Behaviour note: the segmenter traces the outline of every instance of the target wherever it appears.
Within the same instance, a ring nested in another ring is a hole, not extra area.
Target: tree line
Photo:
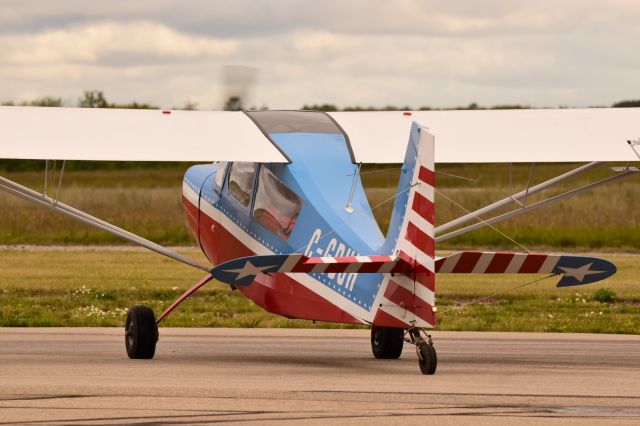
[[[531,109],[530,105],[514,104],[500,104],[489,106],[483,106],[474,102],[464,106],[459,106],[443,108],[435,108],[428,106],[422,106],[416,109],[408,105],[402,106],[387,105],[383,107],[365,106],[347,106],[341,108],[334,104],[305,104],[299,109],[331,112],[338,111],[396,111],[419,110],[423,111],[430,110],[478,110]],[[96,90],[84,91],[82,96],[77,101],[77,107],[86,108],[110,108],[133,109],[157,109],[161,107],[148,103],[132,102],[119,104],[108,101],[102,91]],[[16,103],[12,101],[4,101],[0,105],[7,106],[61,107],[67,106],[61,97],[46,96],[33,100]],[[244,109],[243,99],[237,96],[230,96],[224,103],[223,109],[235,111]],[[616,108],[640,107],[640,99],[635,100],[625,100],[614,103],[609,107]],[[187,101],[183,106],[171,108],[178,110],[196,110],[198,106],[196,102]],[[266,105],[259,108],[253,107],[248,109],[270,109]]]

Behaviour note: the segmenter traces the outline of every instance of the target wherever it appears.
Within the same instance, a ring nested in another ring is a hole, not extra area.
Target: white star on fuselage
[[[574,277],[580,282],[584,281],[585,276],[589,275],[593,275],[608,272],[606,271],[594,271],[590,270],[590,269],[593,264],[593,262],[578,268],[558,267],[565,272],[565,277]]]
[[[253,265],[248,259],[241,269],[233,269],[225,270],[225,272],[230,272],[238,274],[235,280],[239,280],[245,277],[250,276],[254,276],[276,265],[258,266]]]

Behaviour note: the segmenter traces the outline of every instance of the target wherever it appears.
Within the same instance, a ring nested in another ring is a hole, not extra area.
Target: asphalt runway
[[[640,336],[556,334],[433,332],[439,359],[438,370],[435,376],[420,375],[414,349],[407,344],[400,360],[375,360],[371,354],[367,330],[276,329],[162,329],[155,360],[129,360],[125,354],[123,330],[87,328],[0,329],[0,424],[210,424],[214,423],[279,424],[439,424],[462,423],[485,424],[557,423],[638,424],[640,420]]]

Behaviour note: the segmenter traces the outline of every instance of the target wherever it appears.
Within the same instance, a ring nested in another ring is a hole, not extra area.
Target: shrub
[[[593,296],[593,299],[598,302],[603,303],[610,303],[615,301],[616,299],[616,295],[614,291],[608,288],[603,287],[596,291]]]

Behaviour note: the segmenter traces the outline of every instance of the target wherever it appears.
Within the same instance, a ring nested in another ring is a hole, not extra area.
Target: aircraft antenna
[[[347,205],[345,209],[346,212],[351,214],[354,210],[352,204],[353,199],[355,192],[356,187],[357,179],[360,173],[360,170],[362,166],[362,163],[358,163],[355,170],[353,175],[353,179],[351,188],[349,198]]]
[[[369,209],[372,211],[393,200],[399,196],[410,190],[419,183],[415,183],[402,190],[390,197],[382,201]],[[339,230],[349,225],[345,223],[335,228],[331,231],[327,233],[322,235],[318,241],[321,241],[326,238],[334,234]],[[306,243],[294,251],[294,253],[300,252],[307,247]]]

